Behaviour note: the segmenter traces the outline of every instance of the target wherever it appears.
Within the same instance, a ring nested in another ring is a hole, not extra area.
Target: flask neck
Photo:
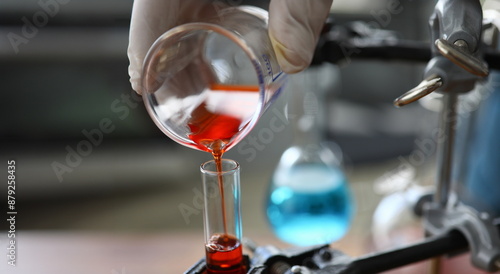
[[[314,91],[304,91],[303,94],[294,94],[295,107],[297,115],[296,121],[293,125],[294,139],[293,143],[297,146],[304,147],[310,144],[319,144],[324,139],[323,112],[322,114],[323,108],[320,103],[318,96]]]

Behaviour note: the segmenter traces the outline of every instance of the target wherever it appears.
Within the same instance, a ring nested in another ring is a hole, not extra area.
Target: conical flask
[[[327,244],[337,240],[344,236],[349,229],[353,213],[353,205],[352,196],[342,166],[342,153],[336,144],[331,142],[325,143],[322,137],[322,94],[321,90],[317,87],[321,78],[318,71],[310,69],[292,78],[291,102],[289,106],[290,116],[298,118],[291,121],[294,126],[294,143],[283,154],[271,178],[267,200],[266,211],[268,220],[276,236],[283,241],[298,246],[305,246],[319,244]]]

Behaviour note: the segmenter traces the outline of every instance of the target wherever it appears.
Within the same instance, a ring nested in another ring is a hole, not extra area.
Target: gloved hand
[[[296,73],[306,68],[311,62],[320,32],[330,11],[333,0],[271,0],[269,8],[269,35],[282,70],[287,73]]]
[[[269,8],[269,34],[280,65],[283,71],[287,73],[296,73],[306,68],[311,62],[319,34],[329,12],[333,0],[271,0]],[[143,62],[148,50],[156,39],[169,29],[182,24],[194,21],[217,13],[224,1],[196,0],[135,0],[133,6],[130,29],[128,53],[130,63],[129,70],[130,80],[135,91],[141,94],[140,80]]]

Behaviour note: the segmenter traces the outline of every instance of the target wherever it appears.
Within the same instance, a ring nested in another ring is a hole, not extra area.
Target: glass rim
[[[162,44],[172,37],[197,31],[210,32],[215,32],[227,38],[245,52],[245,54],[249,59],[257,73],[258,84],[262,92],[265,88],[264,73],[257,63],[258,57],[256,52],[247,43],[242,37],[224,26],[221,26],[215,23],[207,22],[190,22],[175,27],[167,31],[158,37],[153,43],[146,54],[142,67],[141,78],[141,84],[144,89],[149,86],[146,80],[149,72],[149,67],[151,67],[152,60],[157,57],[157,53],[161,48]],[[155,93],[146,89],[143,93]]]
[[[215,160],[210,160],[205,162],[200,165],[200,170],[202,174],[215,175],[222,175],[234,173],[239,171],[240,169],[240,165],[237,161],[230,159],[221,159],[222,163],[223,166],[225,161],[234,164],[230,169],[224,170],[224,169],[220,172],[219,172],[215,170],[209,170],[205,168],[207,165],[212,164],[215,166]]]

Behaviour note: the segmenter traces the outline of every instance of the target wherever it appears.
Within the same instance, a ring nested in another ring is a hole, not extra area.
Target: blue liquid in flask
[[[349,229],[353,212],[352,198],[344,174],[340,168],[318,163],[301,163],[277,170],[273,177],[267,207],[267,217],[275,233],[281,240],[297,246],[306,246],[320,244],[327,244],[338,240],[344,236]]]

